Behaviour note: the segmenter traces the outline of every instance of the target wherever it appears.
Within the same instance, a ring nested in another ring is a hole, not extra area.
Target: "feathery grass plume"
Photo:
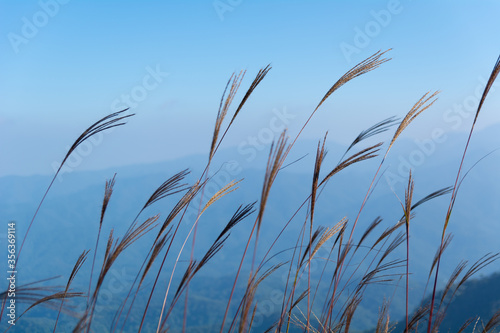
[[[286,128],[281,134],[277,142],[273,142],[271,146],[265,174],[263,186],[261,196],[260,205],[257,218],[257,236],[259,233],[265,209],[270,190],[283,163],[288,153],[291,148],[291,145],[287,145],[288,136],[287,138]]]
[[[467,265],[467,261],[461,261],[456,267],[452,273],[442,292],[442,296],[441,298],[439,308],[442,305],[448,293],[451,289],[455,282],[466,267]],[[455,288],[456,291],[459,288]]]
[[[145,267],[137,289],[139,289],[141,285],[153,264],[164,247],[169,240],[171,236],[170,232],[171,234],[172,226],[158,241],[154,246],[154,249],[152,250],[150,258],[147,263]]]
[[[344,235],[347,227],[348,221],[349,221],[347,217],[345,217],[338,223],[342,223],[340,231],[332,247],[332,252],[338,243],[339,245],[339,251],[342,244]]]
[[[330,228],[326,228],[313,250],[311,254],[311,259],[315,255],[324,244],[332,237],[344,228],[347,222],[346,218],[344,218],[340,221],[334,226]]]
[[[241,71],[237,76],[234,72],[228,81],[223,94],[221,98],[220,104],[217,116],[211,145],[209,157],[209,162],[213,157],[215,152],[219,134],[222,124],[235,95],[238,90],[246,71]],[[226,92],[228,87],[230,87],[227,97],[226,96]]]
[[[338,278],[337,273],[340,268],[341,263],[343,262],[353,245],[349,243],[343,246],[343,242],[346,226],[347,228],[347,222],[344,227],[339,234],[339,237],[336,239],[340,241],[339,243],[337,255],[337,261],[335,270],[333,275],[333,279],[334,279]],[[332,250],[335,246],[335,243],[332,248]]]
[[[500,324],[500,311],[497,311],[491,318],[487,323],[484,328],[482,332],[483,333],[487,333],[491,331]]]
[[[245,329],[249,312],[253,303],[253,299],[254,299],[257,288],[253,287],[253,283],[249,282],[248,287],[243,298],[241,306],[242,306],[240,318],[239,323],[238,332],[243,333],[245,332]],[[229,331],[230,332],[236,318],[236,315],[235,318],[231,324]]]
[[[436,191],[426,196],[418,201],[414,204],[412,205],[411,209],[412,211],[416,208],[422,204],[426,202],[447,194],[451,192],[453,187],[449,186]]]
[[[146,234],[154,228],[154,223],[156,223],[160,215],[156,215],[147,219],[142,223],[136,227],[134,226],[131,231],[125,233],[121,240],[117,239],[113,242],[113,236],[111,232],[109,237],[100,278],[104,278],[104,276],[111,267],[118,257],[124,251],[132,244],[140,238]]]
[[[345,309],[340,319],[339,324],[343,325],[344,323],[342,318],[348,310],[349,302],[354,300],[357,298],[362,297],[364,291],[369,284],[379,284],[392,283],[397,277],[401,278],[401,274],[397,273],[393,274],[381,274],[391,270],[403,267],[404,260],[394,260],[387,263],[379,263],[375,268],[364,275],[350,297],[348,302],[344,304]],[[326,315],[322,314],[324,318],[323,322],[332,325],[333,313],[333,307],[336,300],[334,297],[336,293],[333,293],[332,296],[325,305],[325,309],[328,308]]]
[[[76,276],[76,275],[85,262],[86,261],[89,250],[85,251],[83,251],[81,255],[78,258],[71,272],[69,277],[65,288],[64,293],[67,294],[70,286]],[[63,297],[61,303],[55,323],[53,331],[55,333],[58,322],[66,297]]]
[[[474,264],[466,273],[460,282],[456,285],[452,294],[449,298],[445,308],[441,310],[445,299],[454,283],[458,278],[461,273],[466,267],[468,261],[462,261],[455,269],[445,287],[443,290],[441,299],[439,304],[436,310],[433,327],[432,331],[437,331],[445,317],[448,309],[452,301],[462,284],[466,282],[466,280],[470,278],[470,276],[482,268],[480,263],[482,262],[483,257]]]
[[[222,101],[226,92],[224,92],[218,114],[213,136],[211,148],[209,156],[209,165],[218,148],[222,142],[231,126],[239,113],[250,96],[271,69],[271,65],[268,65],[264,68],[259,70],[257,75],[242,99],[229,123],[227,127],[222,135],[220,139],[217,144],[217,140],[223,120],[232,101],[236,92],[235,90],[231,96],[234,84],[237,84],[236,89],[237,90],[243,78],[242,76],[240,80],[241,72],[236,78],[231,86],[231,91],[223,106]],[[243,71],[243,76],[245,73]]]
[[[174,219],[194,198],[199,192],[202,187],[206,182],[197,181],[194,185],[192,185],[189,189],[183,196],[176,204],[169,214],[160,228],[157,235],[155,242],[158,240],[166,229]]]
[[[320,184],[319,186],[317,184],[319,176],[320,167],[326,153],[324,147],[326,139],[326,134],[324,137],[322,149],[319,142],[318,146],[316,158],[315,169],[313,177],[312,193],[306,201],[311,198],[311,217],[315,216],[314,215],[314,210],[316,195],[316,189],[320,186],[327,182],[334,174],[349,166],[349,165],[377,156],[373,154],[379,150],[374,148],[378,148],[382,143],[379,144],[366,149],[352,156],[348,159],[338,164],[336,168],[328,175],[325,178]],[[310,238],[312,231],[312,221],[311,219],[310,234]],[[286,228],[291,220],[290,219],[284,228]],[[375,126],[372,130],[376,130]],[[308,298],[308,304],[309,302],[309,296]],[[362,137],[360,141],[363,139]],[[309,316],[309,310],[308,313]]]
[[[298,316],[294,314],[292,316],[292,310],[297,307],[297,306],[309,293],[309,289],[307,289],[302,292],[297,299],[291,306],[289,311],[288,318],[291,324],[302,329],[306,332],[315,332],[317,331],[306,322],[304,323]],[[300,308],[298,308],[298,310],[303,318],[307,320],[306,316]]]
[[[336,224],[333,228],[337,229],[338,227],[338,234],[331,248],[327,261],[327,264],[330,260],[330,257],[334,251],[334,248],[335,250],[337,244],[339,244],[338,251],[338,257],[340,257],[340,251],[344,234],[347,227],[348,220],[345,216],[343,219]],[[319,286],[317,283],[312,302],[313,305],[318,292]],[[319,279],[321,281],[326,270],[327,266],[328,265],[324,265],[324,266]],[[330,288],[333,283],[334,277],[335,279],[335,273],[332,278],[332,281],[330,285]],[[337,262],[336,271],[338,268],[338,259]],[[330,289],[329,289],[327,293],[328,294],[330,293]],[[321,322],[320,320],[317,321]]]
[[[40,299],[47,296],[47,293],[55,293],[61,288],[58,286],[43,286],[41,284],[45,283],[45,282],[59,278],[59,276],[55,276],[57,277],[53,277],[17,286],[16,287],[16,303],[30,303],[35,302]],[[8,299],[8,290],[0,293],[0,299],[2,299],[2,304],[5,305],[5,303]],[[35,286],[40,283],[41,286]]]
[[[432,264],[430,269],[428,278],[430,279],[431,276],[437,264],[438,260],[442,255],[442,254],[451,242],[453,238],[453,236],[452,234],[448,234],[446,237],[445,241],[441,244],[440,245],[434,256]]]
[[[236,181],[236,182],[233,180],[215,193],[208,201],[205,205],[201,211],[200,215],[209,207],[218,200],[228,194],[238,189],[240,187],[234,187],[238,184],[243,180]]]
[[[190,262],[181,280],[172,300],[170,308],[165,317],[160,327],[160,330],[164,326],[172,310],[179,298],[182,292],[186,288],[189,281],[198,273],[200,269],[208,263],[222,248],[229,235],[228,235],[223,238],[214,242],[199,262],[195,261]]]
[[[105,213],[111,196],[113,191],[113,188],[115,183],[116,173],[115,173],[112,179],[108,181],[109,180],[106,181],[105,188],[104,196],[101,211],[101,213],[99,225],[99,230],[101,229]]]
[[[406,224],[405,223],[404,215],[396,224],[391,227],[389,227],[383,231],[376,241],[372,244],[371,249],[372,250],[381,242],[385,239],[391,235],[398,229],[402,226]]]
[[[436,96],[439,94],[439,90],[430,95],[429,96],[430,92],[428,92],[422,96],[422,97],[410,110],[400,123],[388,147],[386,155],[396,140],[400,135],[414,119],[431,106],[437,100]]]
[[[318,186],[319,176],[322,164],[326,155],[325,145],[328,132],[326,132],[323,140],[323,144],[320,146],[321,142],[318,142],[315,164],[313,173],[313,177],[311,189],[310,204],[310,219],[309,238],[309,242],[303,257],[301,261],[300,266],[301,266],[305,258],[306,254],[309,254],[309,262],[311,261],[312,255],[311,251],[313,242],[313,225]],[[306,326],[308,329],[310,322],[310,293],[308,293],[307,306],[307,311]],[[311,288],[311,268],[308,264],[308,290],[312,289]]]
[[[471,318],[469,319],[465,322],[464,323],[459,329],[457,332],[457,333],[461,333],[470,326],[470,324],[477,318]]]
[[[83,132],[80,136],[73,144],[67,153],[60,166],[58,170],[59,172],[62,167],[73,151],[81,144],[89,138],[103,131],[105,131],[114,127],[121,126],[126,123],[121,121],[134,115],[134,114],[119,116],[124,112],[128,110],[128,107],[126,109],[113,113],[101,119],[92,125]]]
[[[431,331],[435,333],[438,333],[438,329],[442,323],[446,315],[446,314],[443,310],[439,309],[436,309],[434,313],[434,317],[433,328]]]
[[[254,323],[255,313],[256,315],[257,305],[259,304],[255,304],[255,306],[253,308],[252,315],[250,319],[248,330],[248,332],[251,332],[253,321]]]
[[[325,229],[311,252],[311,246],[309,245],[309,249],[305,252],[300,265],[302,265],[304,259],[307,252],[309,252],[308,265],[308,290],[311,290],[310,281],[310,271],[311,267],[310,263],[315,255],[324,244],[332,237],[337,233],[344,228],[346,222],[344,218],[333,227]],[[312,305],[310,301],[310,293],[308,293],[308,301],[307,316],[306,320],[307,327],[309,327],[310,321],[310,314]],[[310,244],[312,244],[313,242],[312,238]]]
[[[405,233],[399,232],[401,233],[398,233],[389,245],[385,250],[381,257],[379,261],[379,264],[382,263],[385,258],[392,252],[397,248],[405,241],[406,237],[405,238]]]
[[[313,226],[313,220],[314,216],[316,199],[316,195],[318,187],[319,176],[321,168],[322,163],[326,155],[325,145],[328,132],[324,136],[322,145],[319,144],[322,142],[318,142],[317,152],[315,162],[311,192],[310,207],[311,207],[310,212],[310,235],[311,237]]]
[[[126,124],[123,120],[134,115],[135,114],[124,115],[120,115],[124,112],[129,108],[110,114],[93,124],[82,133],[73,144],[68,151],[47,188],[34,214],[28,227],[18,252],[17,255],[16,266],[19,259],[20,255],[28,234],[40,208],[59,173],[65,163],[71,154],[84,142],[91,137],[106,130]]]
[[[414,179],[413,181],[411,170],[410,170],[407,188],[405,190],[405,200],[403,209],[404,209],[405,222],[408,229],[410,223],[411,215],[413,194],[414,188]],[[407,235],[409,234],[409,230],[408,230],[407,231]]]
[[[90,302],[89,301],[85,310],[77,324],[73,330],[73,333],[77,333],[81,332],[90,331],[91,320],[90,315],[94,304],[89,304],[94,302],[94,298],[97,299],[97,294],[100,287],[99,280],[95,288],[93,297],[92,297]],[[114,239],[113,236],[114,229],[111,229],[106,246],[103,264],[101,268],[101,275],[106,266],[106,258],[108,258],[112,248]]]
[[[398,273],[394,274],[386,274],[382,275],[379,273],[385,272],[392,269],[400,268],[404,267],[405,260],[395,260],[385,263],[380,262],[375,268],[363,276],[361,281],[358,286],[359,290],[369,284],[377,284],[394,281],[394,277],[399,277],[403,274]]]
[[[16,305],[23,304],[30,304],[29,308],[23,312],[25,313],[30,309],[38,305],[42,305],[50,309],[57,310],[60,308],[56,303],[52,302],[54,300],[61,299],[61,290],[62,286],[43,286],[43,284],[51,280],[55,280],[61,276],[56,276],[21,285],[16,285],[15,296]],[[2,301],[2,305],[5,306],[7,301],[12,298],[9,295],[9,290],[0,293],[0,298]],[[70,293],[67,298],[82,296],[84,294],[78,293]],[[17,322],[22,315],[17,317],[15,323]],[[10,329],[14,325],[10,325],[6,331]],[[74,314],[65,309],[63,311]]]
[[[426,307],[419,307],[413,314],[409,322],[408,327],[409,328],[405,329],[404,333],[407,333],[412,331],[413,327],[417,326],[418,327],[419,322],[427,315],[429,311],[429,306],[424,306]],[[418,332],[418,330],[415,331]]]
[[[307,295],[308,293],[309,295],[309,290],[304,290],[295,301],[290,308],[290,310],[294,309]]]
[[[194,270],[197,265],[197,263],[195,259],[194,261],[190,262],[187,267],[185,272],[181,280],[174,296],[174,301],[176,300],[178,295],[182,289],[183,285],[184,287],[187,281],[192,275]],[[168,319],[168,312],[166,316]]]
[[[216,241],[215,241],[196,266],[193,272],[193,276],[195,274],[213,258],[222,248],[225,242],[228,238],[229,234],[223,238]]]
[[[354,154],[345,160],[340,163],[320,182],[319,186],[323,185],[329,179],[334,175],[344,169],[353,164],[369,159],[376,157],[379,150],[378,148],[383,144],[379,143],[372,146],[362,150]]]
[[[414,187],[414,182],[412,176],[411,169],[409,173],[408,185],[405,191],[405,200],[403,208],[405,218],[406,234],[406,313],[405,317],[406,321],[405,331],[408,331],[409,323],[409,260],[410,262],[409,255],[410,248],[409,241],[410,233],[409,229],[411,216],[412,202]]]
[[[44,297],[39,299],[32,304],[25,310],[15,319],[14,324],[12,324],[3,332],[6,332],[11,328],[30,310],[38,305],[50,302],[60,301],[62,302],[67,299],[78,297],[83,297],[84,295],[83,293],[79,292],[74,292],[60,291],[53,294]]]
[[[88,306],[90,294],[95,263],[98,246],[103,222],[106,210],[110,200],[113,190],[115,184],[116,172],[111,180],[106,180],[104,195],[102,205],[98,231],[95,248],[94,253],[89,281],[89,285],[87,295],[87,304]]]
[[[325,227],[321,226],[319,226],[313,234],[312,234],[304,252],[300,261],[299,267],[302,266],[306,257],[309,253],[310,249],[311,249],[316,246],[315,245],[316,240],[319,239],[321,233],[322,235],[326,229]]]
[[[356,145],[362,141],[371,137],[385,132],[398,123],[399,119],[394,116],[383,120],[377,123],[365,130],[361,131],[359,135],[354,139],[350,145],[346,150],[343,155],[341,161],[349,151]]]
[[[342,315],[340,321],[343,324],[345,333],[348,333],[351,325],[352,319],[357,308],[361,302],[362,300],[362,296],[363,295],[359,294],[350,299],[343,314]]]
[[[345,219],[343,219],[334,226],[330,228],[320,227],[315,231],[312,237],[312,241],[308,244],[300,262],[300,266],[304,265],[304,261],[310,250],[311,250],[310,255],[308,262],[310,262],[315,255],[324,244],[329,240],[343,228],[345,224]]]
[[[499,56],[493,68],[487,83],[484,90],[477,109],[473,123],[474,125],[476,122],[479,114],[482,108],[482,106],[490,90],[500,71],[500,56]]]
[[[26,314],[29,310],[40,304],[51,301],[59,300],[63,301],[67,299],[78,297],[83,297],[85,293],[79,292],[58,291],[57,293],[43,297],[43,298],[38,300],[27,308],[18,318],[19,320],[22,315]]]
[[[190,173],[189,169],[184,169],[168,179],[157,188],[147,201],[143,207],[140,212],[141,212],[148,207],[154,203],[166,197],[183,191],[187,189],[187,184],[178,184]]]
[[[389,321],[389,315],[388,315],[390,303],[386,300],[384,299],[382,306],[379,311],[379,315],[376,326],[375,333],[387,333],[387,331],[386,327],[388,327]]]
[[[488,253],[475,262],[469,269],[465,274],[458,284],[457,289],[461,286],[476,273],[494,262],[499,259],[499,257],[500,253],[496,253],[494,254]]]
[[[259,285],[272,274],[287,263],[281,263],[274,265],[268,269],[257,279],[257,273],[249,278],[246,291],[240,305],[241,311],[239,326],[239,332],[245,332],[245,328],[247,325],[248,314],[254,299],[257,290]],[[230,332],[235,321],[236,315],[229,329]]]
[[[327,92],[307,119],[291,144],[293,146],[318,109],[330,96],[334,92],[339,88],[349,81],[359,76],[367,73],[377,68],[382,64],[390,60],[391,59],[384,58],[380,59],[381,56],[390,50],[390,49],[383,52],[379,51],[374,54],[356,65],[352,68],[339,79]]]
[[[354,253],[358,250],[358,248],[362,245],[364,241],[375,228],[382,222],[382,219],[379,215],[366,229],[355,248]]]
[[[254,80],[247,91],[237,108],[232,118],[228,127],[232,124],[244,105],[250,96],[256,88],[261,82],[271,69],[272,68],[270,64],[267,65],[267,66],[259,70],[259,71]]]
[[[255,212],[255,211],[254,207],[257,202],[256,201],[250,204],[249,204],[242,208],[242,205],[240,205],[229,221],[225,227],[221,232],[218,237],[217,236],[216,242],[218,241],[240,222],[244,219],[250,215]]]
[[[319,103],[316,108],[317,110],[331,94],[346,83],[355,78],[362,75],[367,73],[377,68],[382,64],[390,60],[391,59],[383,58],[381,60],[381,56],[392,49],[389,49],[383,52],[379,51],[374,54],[361,62],[355,66],[342,76],[328,91]]]

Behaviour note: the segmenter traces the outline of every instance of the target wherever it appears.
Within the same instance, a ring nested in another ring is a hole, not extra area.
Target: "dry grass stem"
[[[205,205],[201,211],[200,215],[209,207],[213,204],[218,200],[228,194],[238,189],[238,187],[234,187],[238,184],[243,180],[236,181],[236,182],[233,180],[215,193],[208,201]]]
[[[362,150],[354,154],[342,162],[338,165],[321,181],[319,186],[323,185],[330,178],[337,173],[353,164],[366,160],[376,157],[379,150],[378,148],[383,144],[379,143],[377,144]]]
[[[142,208],[141,212],[148,207],[154,203],[166,197],[186,190],[187,188],[187,184],[180,184],[180,182],[191,172],[187,169],[185,169],[176,174],[170,178],[160,185],[150,197]]]
[[[434,97],[436,97],[439,92],[438,90],[429,96],[430,92],[428,92],[414,105],[403,119],[397,129],[388,147],[386,155],[396,140],[412,121],[424,111],[430,107],[438,99]]]
[[[379,51],[374,54],[361,62],[355,66],[343,75],[328,91],[324,96],[317,106],[316,110],[326,101],[331,94],[346,83],[355,78],[362,75],[367,73],[377,68],[382,64],[390,60],[386,58],[380,58],[391,49],[383,52]]]
[[[395,117],[390,117],[374,125],[363,131],[357,136],[346,150],[343,155],[341,161],[345,156],[354,146],[367,139],[371,137],[385,132],[398,123],[399,119]]]

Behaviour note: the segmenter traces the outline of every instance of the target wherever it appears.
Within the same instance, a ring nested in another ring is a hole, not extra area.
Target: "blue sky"
[[[427,91],[442,90],[440,100],[405,133],[407,138],[426,138],[436,127],[448,131],[465,131],[470,124],[475,91],[480,89],[500,52],[500,42],[498,38],[500,4],[496,1],[261,1],[236,0],[178,1],[110,1],[44,0],[16,2],[0,1],[0,87],[1,91],[0,106],[0,176],[15,174],[51,174],[54,161],[61,160],[67,148],[83,129],[101,117],[126,104],[133,104],[136,115],[127,125],[106,136],[79,167],[81,170],[165,160],[207,151],[221,94],[231,72],[247,69],[238,100],[259,69],[271,62],[273,69],[257,89],[236,123],[225,147],[235,146],[266,127],[277,112],[293,115],[287,125],[293,135],[327,90],[348,69],[380,49],[394,48],[389,54],[393,61],[343,87],[324,105],[303,134],[303,139],[318,139],[329,129],[331,140],[346,144],[361,130],[386,117],[405,114],[417,99]],[[500,88],[492,92],[478,123],[478,129],[500,122]],[[467,110],[459,112],[457,106],[465,105]]]

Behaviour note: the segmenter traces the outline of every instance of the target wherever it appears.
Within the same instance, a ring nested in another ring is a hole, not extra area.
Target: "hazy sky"
[[[353,81],[336,92],[311,122],[303,138],[318,139],[329,129],[331,140],[347,143],[361,130],[391,115],[403,115],[426,91],[442,90],[440,100],[404,134],[409,138],[426,138],[436,128],[446,131],[468,129],[477,98],[500,52],[499,1],[290,1],[227,0],[181,1],[82,1],[72,0],[6,1],[0,2],[0,149],[0,176],[14,174],[49,174],[81,131],[103,116],[127,105],[137,114],[126,126],[110,133],[94,143],[79,168],[88,169],[135,163],[159,161],[208,151],[221,93],[232,72],[247,69],[237,103],[259,69],[271,63],[273,69],[258,88],[236,122],[225,146],[238,146],[269,128],[288,127],[293,134],[309,115],[323,95],[340,76],[358,62],[381,49],[394,48],[388,55],[394,59],[375,71]],[[479,129],[500,122],[500,88],[492,91],[478,124]]]

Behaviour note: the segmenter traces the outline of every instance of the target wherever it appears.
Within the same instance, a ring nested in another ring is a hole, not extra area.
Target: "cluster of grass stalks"
[[[366,290],[370,285],[404,280],[406,285],[406,305],[405,332],[427,329],[428,333],[438,331],[451,300],[461,286],[479,270],[497,259],[498,254],[486,255],[468,268],[466,263],[460,263],[450,277],[440,298],[436,297],[437,282],[443,252],[451,240],[447,230],[464,173],[462,167],[475,124],[487,95],[500,70],[500,59],[496,62],[480,102],[453,186],[437,190],[418,200],[413,199],[414,177],[409,172],[407,188],[401,201],[401,219],[387,229],[378,232],[382,219],[377,218],[367,225],[362,217],[364,208],[376,186],[388,154],[406,128],[436,101],[438,92],[424,94],[400,120],[394,117],[384,120],[361,132],[347,148],[336,166],[324,166],[327,134],[318,143],[309,194],[287,221],[283,221],[283,227],[270,244],[259,243],[271,190],[299,136],[323,103],[344,84],[377,68],[389,60],[384,51],[376,53],[352,68],[331,86],[298,132],[290,137],[285,129],[270,147],[259,201],[240,205],[201,258],[195,259],[198,225],[205,211],[223,197],[238,189],[239,180],[230,181],[208,200],[203,200],[214,156],[246,103],[270,70],[270,65],[260,70],[237,106],[233,108],[233,103],[246,72],[234,73],[228,81],[220,102],[207,161],[202,172],[191,185],[185,181],[190,170],[180,171],[162,183],[146,201],[122,236],[116,236],[112,229],[107,237],[100,267],[95,263],[108,204],[112,200],[115,177],[106,182],[94,250],[84,250],[77,260],[64,288],[40,286],[47,281],[37,281],[17,288],[17,301],[28,303],[25,312],[18,316],[16,324],[21,326],[24,313],[39,305],[52,306],[57,315],[53,329],[56,333],[60,315],[72,315],[78,317],[73,332],[91,332],[101,289],[112,267],[137,240],[151,233],[155,234],[148,252],[143,254],[142,264],[114,316],[108,323],[110,332],[121,332],[131,324],[131,312],[138,298],[145,300],[140,323],[136,323],[138,332],[144,331],[154,295],[162,295],[163,303],[160,313],[153,323],[157,333],[169,330],[169,318],[180,299],[184,297],[183,332],[188,330],[189,286],[198,274],[224,246],[234,227],[244,220],[253,221],[251,230],[242,244],[244,248],[238,267],[233,267],[234,281],[229,287],[224,314],[220,319],[219,332],[286,332],[300,330],[306,332],[349,332],[354,316]],[[429,303],[410,313],[408,300],[411,281],[409,268],[411,261],[410,245],[411,221],[418,207],[433,199],[450,194],[450,203],[443,226],[441,241],[430,269],[429,278],[432,295]],[[326,227],[319,225],[315,218],[319,198],[333,176],[355,164],[374,159],[381,159],[354,218],[345,218]],[[283,295],[279,312],[270,328],[253,327],[255,315],[259,305],[256,299],[259,286],[278,269],[285,273],[287,279],[282,287]],[[98,133],[125,124],[124,120],[132,116],[124,110],[106,116],[85,130],[70,148],[61,165],[81,143]],[[274,246],[293,222],[301,225],[287,260],[271,266],[269,259],[278,251]],[[376,332],[390,332],[395,325],[389,313],[389,301],[381,300]],[[74,291],[71,285],[82,266],[87,263],[91,266],[87,290]],[[144,217],[146,209],[171,198],[176,201],[166,218],[158,215]],[[56,173],[39,204],[26,232],[18,254],[18,266],[24,244],[30,237],[29,231],[56,177]],[[381,135],[391,130],[395,130],[385,146],[382,142],[367,147],[362,146],[366,139]],[[500,322],[500,311],[482,328],[483,332],[492,331]],[[70,301],[86,302],[84,313],[73,313],[68,305]],[[312,260],[322,263],[321,275],[314,280],[311,275]],[[185,270],[179,271],[180,258],[185,251],[190,251],[190,259]],[[188,206],[198,210],[194,223],[187,223],[185,218]],[[406,258],[392,259],[391,252],[406,245]],[[317,258],[318,251],[328,245],[327,258]],[[355,239],[355,230],[365,223],[360,239]],[[242,280],[246,281],[244,290],[235,292]],[[7,293],[3,293],[2,314],[6,305]],[[175,258],[172,266],[165,265],[167,258]],[[188,228],[187,235],[179,236],[181,228]],[[306,219],[299,221],[300,211],[305,212]],[[301,281],[306,281],[307,288],[298,288]],[[233,114],[229,121],[225,119],[232,108]],[[150,285],[143,285],[147,278],[154,282]],[[473,322],[466,321],[461,331]],[[166,283],[167,288],[161,288],[159,282]],[[242,270],[246,262],[250,270]],[[371,244],[366,244],[368,239],[375,239]],[[367,247],[366,253],[358,250]]]

